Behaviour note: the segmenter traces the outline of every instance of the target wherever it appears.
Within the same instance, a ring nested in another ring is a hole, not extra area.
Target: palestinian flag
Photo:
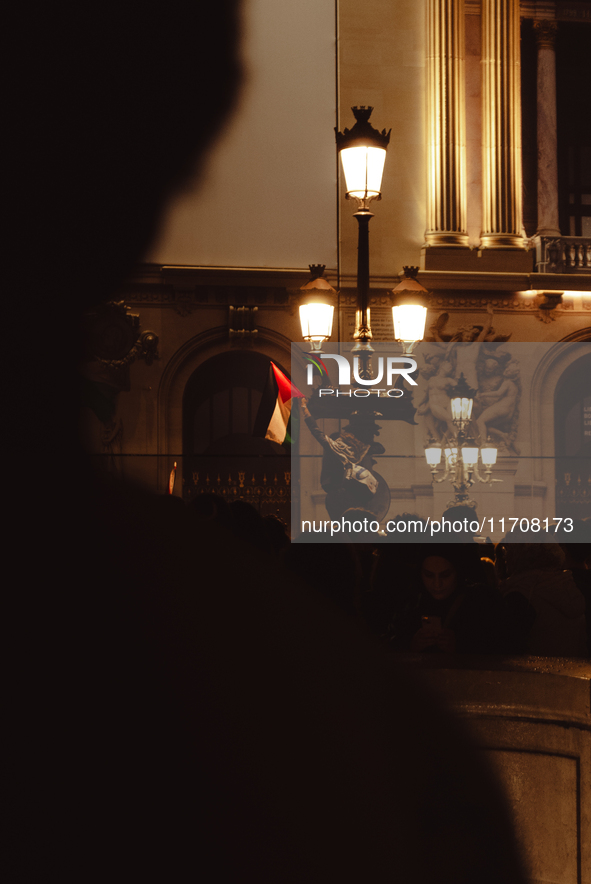
[[[269,374],[255,423],[253,435],[259,437],[263,437],[281,445],[285,444],[290,445],[297,439],[298,413],[299,409],[296,400],[304,396],[274,363],[270,361]]]

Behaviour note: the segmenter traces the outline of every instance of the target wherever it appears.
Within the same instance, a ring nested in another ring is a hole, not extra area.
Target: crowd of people
[[[345,537],[345,542],[327,542],[324,536],[301,535],[291,544],[285,525],[274,515],[261,516],[251,504],[238,500],[228,503],[224,498],[211,494],[198,497],[188,506],[194,518],[218,521],[233,535],[281,559],[284,567],[317,587],[350,614],[357,617],[393,650],[423,653],[455,653],[583,657],[591,653],[591,543],[571,543],[533,542],[526,535],[499,543],[457,542],[457,536],[438,543],[397,543],[377,534],[364,537],[361,544],[356,536]],[[579,522],[576,536],[583,540],[591,524]],[[396,523],[420,520],[416,515],[404,514],[395,517]],[[362,518],[362,511],[351,510],[348,518]]]

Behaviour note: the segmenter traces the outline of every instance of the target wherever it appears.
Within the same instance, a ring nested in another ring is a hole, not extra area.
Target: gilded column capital
[[[554,49],[555,47],[557,28],[557,23],[555,20],[543,19],[536,19],[533,23],[534,32],[536,40],[537,49],[545,48]]]

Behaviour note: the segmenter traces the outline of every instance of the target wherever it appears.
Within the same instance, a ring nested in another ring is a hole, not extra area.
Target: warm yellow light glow
[[[432,467],[437,466],[441,460],[442,450],[440,446],[431,446],[425,449],[425,455],[428,465]]]
[[[379,196],[381,189],[381,183],[386,154],[386,150],[381,148],[361,146],[342,149],[340,153],[346,182],[347,193],[358,199],[373,199]]]
[[[572,291],[564,291],[563,297],[567,297],[569,296],[574,297],[579,296],[584,297],[591,298],[591,291]]]
[[[485,447],[481,448],[480,453],[481,458],[482,462],[485,466],[491,466],[495,464],[497,459],[497,448],[489,444]]]
[[[318,303],[309,303],[300,305],[300,321],[304,340],[309,341],[324,341],[329,339],[332,332],[332,327],[334,311],[334,305]]]
[[[455,421],[466,422],[470,420],[473,406],[473,399],[457,397],[451,399],[451,405],[452,419]]]
[[[462,459],[464,464],[468,466],[474,466],[478,461],[478,448],[470,446],[465,446],[461,448]]]
[[[396,340],[407,342],[421,341],[423,339],[427,313],[427,308],[422,306],[409,304],[405,304],[392,307],[394,330],[394,336]]]

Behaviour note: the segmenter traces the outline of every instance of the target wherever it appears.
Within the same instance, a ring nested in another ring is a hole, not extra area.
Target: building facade
[[[297,307],[301,288],[310,278],[307,262],[327,265],[325,276],[339,293],[332,340],[351,340],[355,322],[357,230],[336,162],[333,130],[352,125],[352,105],[373,105],[372,123],[392,130],[382,187],[371,228],[371,313],[374,341],[393,340],[390,300],[405,265],[419,267],[418,278],[429,294],[428,330],[483,326],[492,310],[495,331],[505,340],[555,344],[532,383],[530,401],[521,405],[518,443],[512,451],[500,451],[498,474],[504,481],[503,513],[513,515],[517,498],[532,517],[554,516],[565,496],[576,495],[581,518],[591,514],[591,473],[585,463],[591,441],[591,391],[583,385],[569,406],[580,415],[580,444],[575,452],[558,432],[569,375],[583,351],[563,344],[591,341],[591,162],[582,95],[588,95],[586,55],[591,47],[591,3],[542,0],[373,0],[361,6],[351,0],[306,4],[297,12],[273,12],[260,0],[247,9],[248,78],[238,119],[250,113],[259,127],[234,150],[226,137],[202,187],[173,204],[159,241],[120,293],[121,304],[102,309],[88,320],[91,344],[84,370],[90,391],[84,418],[88,445],[105,466],[164,492],[173,463],[178,463],[175,491],[187,499],[206,490],[251,500],[262,510],[289,518],[291,467],[288,451],[271,442],[254,438],[252,431],[271,360],[291,373],[291,342],[302,340]],[[446,505],[421,455],[424,431],[418,426],[387,426],[381,435],[387,452],[395,452],[400,432],[414,434],[415,456],[402,467],[398,461],[385,467],[391,498],[390,516],[405,511],[438,518]],[[320,486],[313,503],[320,518],[325,510]],[[325,421],[325,433],[338,430],[338,422]],[[581,457],[574,472],[564,457]],[[273,100],[283,115],[272,119]]]

